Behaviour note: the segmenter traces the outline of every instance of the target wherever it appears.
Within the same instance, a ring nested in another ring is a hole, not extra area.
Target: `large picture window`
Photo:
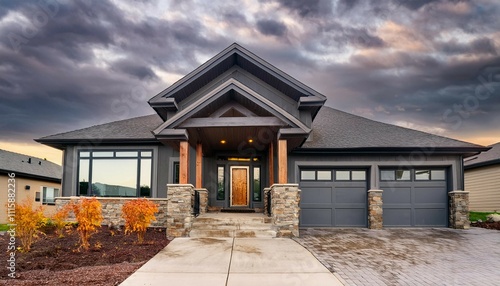
[[[151,197],[152,165],[152,150],[120,150],[112,151],[108,150],[104,151],[95,150],[93,151],[79,151],[78,194],[82,196],[123,197]]]

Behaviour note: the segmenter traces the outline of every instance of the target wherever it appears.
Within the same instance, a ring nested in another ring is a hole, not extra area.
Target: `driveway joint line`
[[[232,239],[232,244],[230,258],[228,268],[227,274],[226,281],[225,285],[228,286],[229,277],[231,268],[232,261],[234,248],[235,242],[235,238]]]

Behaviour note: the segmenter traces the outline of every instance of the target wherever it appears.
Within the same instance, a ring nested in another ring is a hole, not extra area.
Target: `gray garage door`
[[[367,227],[367,174],[366,170],[362,170],[306,169],[302,169],[300,173],[301,204],[300,225],[303,227]]]
[[[380,171],[380,177],[381,181],[380,186],[383,191],[383,223],[384,227],[446,227],[448,222],[448,201],[446,171],[445,169],[414,169],[408,170],[384,169]]]

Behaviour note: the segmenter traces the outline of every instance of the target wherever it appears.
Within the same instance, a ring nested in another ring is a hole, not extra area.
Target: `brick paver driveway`
[[[391,229],[379,230],[357,229],[305,229],[300,232],[301,237],[295,240],[308,249],[332,272],[346,285],[500,285],[500,231],[475,228],[467,230],[439,229]]]

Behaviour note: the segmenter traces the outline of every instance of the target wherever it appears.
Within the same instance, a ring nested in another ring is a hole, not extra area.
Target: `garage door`
[[[381,181],[380,186],[383,191],[383,223],[384,227],[446,227],[448,222],[448,201],[446,171],[445,169],[413,169],[409,170],[387,169],[380,170],[380,177]]]
[[[300,173],[301,206],[300,225],[304,227],[367,227],[367,174],[366,170],[350,170],[320,169],[316,170],[310,169],[302,169]]]

